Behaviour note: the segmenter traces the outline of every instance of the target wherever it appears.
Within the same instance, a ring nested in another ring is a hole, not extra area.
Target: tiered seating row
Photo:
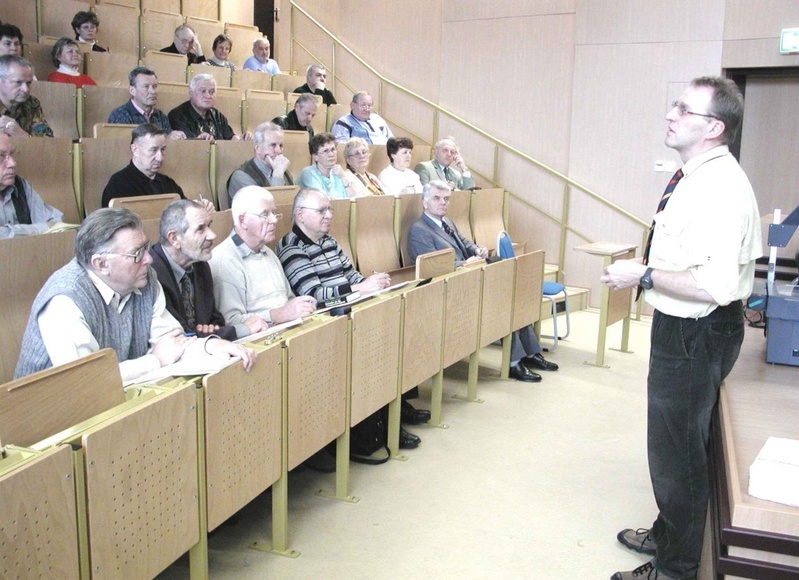
[[[0,559],[13,570],[24,562],[31,574],[65,577],[147,577],[155,575],[187,550],[191,550],[192,577],[207,576],[207,534],[269,486],[273,486],[272,550],[297,554],[288,547],[287,472],[331,441],[338,441],[336,487],[324,495],[349,501],[349,426],[390,402],[390,451],[397,458],[401,393],[433,376],[433,422],[440,424],[443,367],[477,352],[478,346],[510,334],[517,304],[536,289],[525,288],[524,296],[514,295],[518,280],[543,280],[543,254],[539,252],[511,260],[443,274],[422,287],[407,287],[356,306],[348,317],[315,316],[299,327],[251,345],[261,352],[254,368],[248,375],[239,363],[201,379],[176,379],[157,385],[130,388],[125,402],[112,350],[6,384],[0,391],[0,425],[9,425],[8,414],[18,412],[22,398],[30,405],[43,398],[56,408],[41,419],[53,435],[35,444],[42,432],[28,433],[29,424],[0,432],[5,442],[23,444],[25,448],[12,448],[0,465],[0,490],[17,490],[37,466],[38,492],[13,511],[1,511],[0,534],[30,536],[21,525],[57,516],[59,525],[43,528],[25,544],[0,540]],[[71,416],[80,423],[64,433],[55,402],[63,392],[72,399],[76,385],[82,385],[82,400],[93,390],[117,396],[115,405],[100,415]],[[69,460],[51,458],[71,453],[62,443],[71,444],[74,471],[68,472]],[[488,310],[503,323],[479,324]]]

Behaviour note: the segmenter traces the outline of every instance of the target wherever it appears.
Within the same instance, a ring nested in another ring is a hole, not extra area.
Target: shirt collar
[[[267,246],[265,245],[261,248],[260,252],[256,252],[251,249],[242,239],[236,232],[234,229],[230,236],[238,252],[243,259],[245,259],[250,256],[259,255],[265,255],[267,250]]]
[[[166,248],[162,244],[161,248],[166,259],[169,264],[177,282],[180,283],[184,275],[188,272],[190,273],[191,268],[185,269],[176,263],[169,253]]]
[[[99,292],[105,304],[110,305],[115,299],[118,304],[117,312],[121,312],[133,294],[141,295],[140,289],[134,289],[133,292],[123,297],[112,289],[91,270],[86,270],[90,279]]]
[[[146,118],[148,117],[148,116],[144,109],[140,108],[131,97],[130,102],[131,106],[138,112]]]
[[[426,212],[425,211],[425,215],[438,226],[438,227],[443,229],[442,222],[443,224],[443,220],[439,220],[438,218],[432,216]]]
[[[712,160],[730,154],[729,149],[727,145],[723,145],[709,150],[690,159],[686,162],[682,168],[683,173],[686,177],[705,163]]]

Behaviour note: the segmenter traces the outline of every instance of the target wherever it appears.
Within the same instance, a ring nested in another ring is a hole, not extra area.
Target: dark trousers
[[[678,318],[655,311],[651,331],[651,346],[648,382],[648,454],[650,474],[659,514],[652,527],[653,538],[657,544],[656,569],[674,578],[691,579],[696,577],[700,559],[708,499],[707,447],[712,413],[717,401],[720,384],[732,368],[739,354],[744,335],[742,303],[738,301],[724,307],[720,307],[706,317],[695,319]]]
[[[512,333],[511,346],[511,361],[517,361],[527,356],[532,356],[541,352],[541,349],[531,325],[527,325]]]

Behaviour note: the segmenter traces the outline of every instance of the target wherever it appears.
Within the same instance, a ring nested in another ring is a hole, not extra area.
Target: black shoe
[[[402,427],[400,427],[399,446],[400,449],[413,449],[419,446],[421,439],[417,436],[407,431]]]
[[[529,369],[533,369],[545,371],[557,371],[560,367],[556,364],[548,361],[539,353],[532,356],[523,358],[520,362]]]
[[[519,363],[516,365],[509,368],[509,376],[514,379],[525,382],[539,382],[542,380],[541,376]]]
[[[336,462],[333,456],[331,456],[324,448],[307,459],[302,465],[318,472],[329,473],[335,472],[336,468]]]
[[[423,423],[427,423],[431,417],[431,413],[429,410],[419,409],[415,409],[411,404],[406,401],[402,401],[401,412],[401,423],[416,425]]]

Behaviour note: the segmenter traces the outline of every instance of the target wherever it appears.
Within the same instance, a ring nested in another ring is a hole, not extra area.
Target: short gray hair
[[[271,47],[271,43],[268,37],[264,36],[253,39],[252,48],[255,48],[255,46],[258,42],[262,42],[270,45],[270,49]]]
[[[58,58],[63,50],[67,47],[73,45],[79,48],[78,43],[71,38],[67,37],[60,37],[53,46],[51,50],[51,60],[56,68],[58,68],[60,64]]]
[[[174,231],[180,235],[185,234],[189,226],[186,215],[189,208],[204,209],[202,205],[195,201],[187,199],[180,199],[169,204],[163,211],[160,218],[159,232],[161,245],[169,243],[167,236],[170,231]]]
[[[312,103],[316,106],[318,106],[318,102],[316,96],[310,93],[304,93],[299,95],[296,100],[294,106],[295,109],[300,106],[302,106],[308,103]]]
[[[254,145],[259,146],[265,141],[265,132],[274,132],[283,135],[283,128],[276,124],[270,121],[268,121],[260,124],[256,127],[253,133],[253,139]]]
[[[201,73],[194,76],[191,80],[189,84],[189,92],[193,93],[195,89],[198,82],[207,81],[212,81],[216,86],[216,81],[214,77],[210,74],[205,73]]]
[[[8,76],[10,68],[15,65],[33,70],[33,68],[30,62],[24,58],[16,55],[5,55],[0,57],[0,78],[5,78]]]
[[[306,79],[307,79],[317,70],[328,70],[323,65],[319,64],[312,64],[307,67],[306,74]]]
[[[142,224],[140,218],[128,209],[119,207],[98,209],[87,216],[79,228],[75,239],[74,246],[75,255],[79,263],[85,268],[90,268],[92,256],[99,253],[110,252],[113,246],[113,239],[118,231],[125,229],[142,230]]]
[[[363,139],[359,137],[351,137],[346,143],[343,151],[343,155],[344,159],[352,155],[355,149],[362,147],[366,149],[368,153],[370,152],[368,143]]]
[[[449,136],[440,139],[435,143],[434,148],[434,149],[438,149],[445,141],[449,141],[452,142],[457,148],[457,143],[454,138],[455,137]]]
[[[318,190],[311,188],[304,188],[299,190],[294,199],[292,207],[292,222],[294,222],[296,213],[299,208],[302,207],[311,193],[316,193],[325,198],[328,196],[326,194]]]
[[[358,101],[361,96],[371,96],[369,92],[365,91],[359,91],[355,93],[354,93],[352,98],[351,103],[356,104],[358,104]]]
[[[423,199],[428,200],[431,194],[431,190],[448,191],[452,190],[448,183],[444,181],[440,180],[432,180],[423,186]]]
[[[250,185],[240,189],[233,198],[231,205],[231,210],[236,228],[237,228],[240,216],[255,209],[257,204],[263,200],[274,201],[272,194],[264,188],[256,185]]]

